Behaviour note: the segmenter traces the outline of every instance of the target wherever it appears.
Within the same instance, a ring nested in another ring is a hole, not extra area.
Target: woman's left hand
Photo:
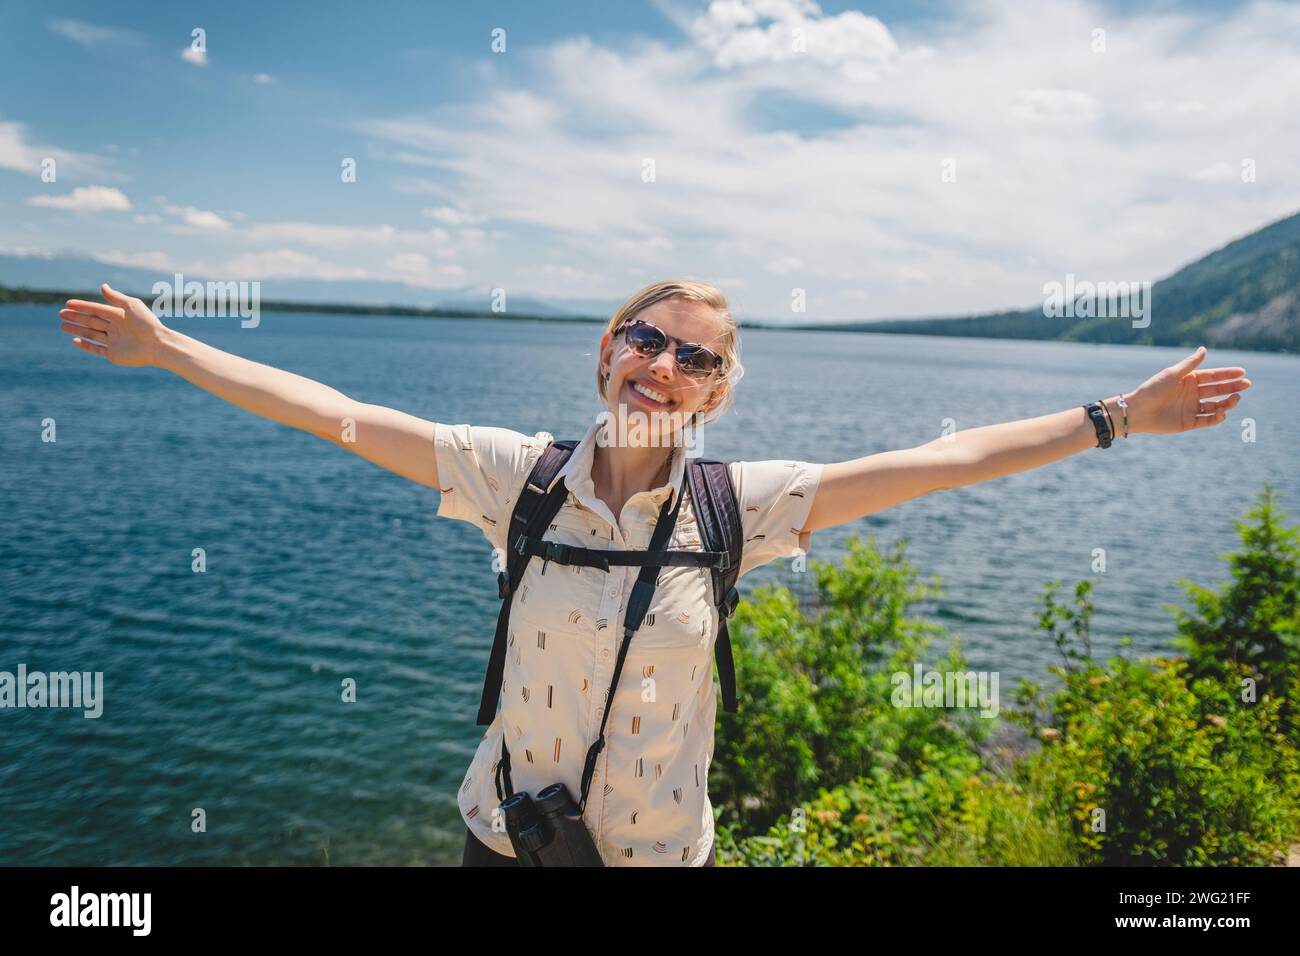
[[[1188,357],[1152,376],[1130,396],[1125,396],[1131,407],[1130,431],[1158,434],[1183,432],[1197,428],[1213,426],[1225,420],[1227,411],[1240,403],[1240,392],[1251,386],[1242,367],[1197,369],[1208,353],[1203,345]],[[1228,399],[1212,400],[1227,394]]]

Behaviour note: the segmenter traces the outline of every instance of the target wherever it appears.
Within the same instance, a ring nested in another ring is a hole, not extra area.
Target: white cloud
[[[456,226],[467,225],[483,221],[483,217],[473,215],[465,211],[446,206],[430,208],[421,209],[421,214],[445,225]]]
[[[385,261],[384,266],[392,273],[392,277],[415,286],[433,288],[444,288],[452,284],[462,282],[465,277],[465,270],[460,265],[454,264],[435,265],[424,255],[417,253],[403,253],[394,256]]]
[[[775,275],[786,275],[797,271],[803,268],[803,263],[798,258],[786,256],[768,262],[765,267],[768,272]]]
[[[1096,102],[1088,94],[1078,90],[1058,89],[1040,89],[1036,90],[1022,90],[1017,93],[1009,109],[1010,117],[1025,122],[1052,122],[1075,123],[1089,122],[1097,118],[1098,110]]]
[[[95,254],[94,258],[99,261],[111,264],[140,268],[153,269],[169,272],[185,271],[166,253],[159,251],[129,252],[117,250],[111,250],[101,253]]]
[[[208,64],[207,54],[205,49],[199,49],[192,46],[187,46],[180,52],[180,58],[186,62],[196,66],[206,67]]]
[[[71,193],[59,195],[38,195],[30,197],[26,200],[28,204],[86,214],[131,210],[130,200],[119,190],[111,187],[98,186],[76,187]]]
[[[399,229],[387,224],[372,226],[343,225],[306,222],[270,222],[251,225],[240,234],[252,242],[288,242],[353,251],[398,245],[425,249],[442,258],[452,257],[458,251],[490,251],[492,247],[485,239],[481,230],[465,229],[457,240],[448,229],[436,226],[425,229]]]
[[[585,282],[592,278],[591,273],[571,266],[550,264],[543,267],[540,271],[544,275],[568,282],[579,283]]]
[[[266,73],[256,73],[252,78],[254,83],[261,85],[268,85],[274,83],[274,77]]]
[[[397,151],[392,158],[396,161],[412,165],[432,167],[437,167],[443,165],[440,161],[434,158],[420,155],[406,151]]]
[[[47,21],[47,26],[54,32],[86,48],[94,48],[104,46],[121,46],[138,45],[141,41],[141,37],[133,31],[118,28],[101,26],[79,20],[66,18]]]
[[[418,253],[401,253],[388,257],[377,269],[355,264],[355,257],[349,256],[349,264],[341,264],[289,247],[238,254],[213,267],[187,266],[185,271],[232,279],[260,280],[297,278],[327,280],[376,280],[399,281],[414,286],[432,288],[444,288],[464,281],[466,273],[462,265],[447,263],[435,264],[425,255]],[[163,260],[159,260],[156,266],[161,268]]]
[[[384,245],[392,242],[398,237],[398,230],[387,224],[371,227],[322,224],[306,222],[273,222],[252,225],[247,231],[248,239],[255,241],[291,241],[321,246],[350,247],[365,245]]]
[[[420,272],[428,270],[431,266],[430,260],[426,256],[416,253],[405,253],[392,257],[385,262],[385,266],[395,271],[402,272]]]
[[[164,204],[164,211],[181,219],[185,231],[212,232],[222,232],[232,228],[231,223],[216,213],[190,206],[181,206]],[[174,231],[182,227],[172,227]]]
[[[41,176],[43,161],[48,158],[55,159],[55,170],[57,174],[72,173],[83,175],[100,175],[107,165],[104,160],[89,154],[78,153],[46,145],[37,145],[29,142],[25,124],[0,120],[0,167],[26,173],[37,177]]]
[[[1204,182],[1230,182],[1239,181],[1241,176],[1240,166],[1234,166],[1227,162],[1221,161],[1209,165],[1190,174],[1191,179]]]
[[[792,284],[827,306],[808,319],[946,314],[1032,304],[1046,280],[1070,273],[1093,280],[1152,279],[1300,206],[1300,128],[1291,119],[1300,82],[1300,6],[1257,1],[1231,9],[1129,13],[1126,7],[1075,0],[958,2],[946,20],[898,22],[853,11],[827,14],[809,0],[731,0],[681,12],[653,0],[681,30],[679,38],[605,43],[581,35],[532,49],[505,68],[478,64],[472,94],[430,111],[376,117],[359,124],[371,156],[406,167],[384,185],[411,201],[357,223],[249,222],[234,212],[158,205],[168,227],[217,245],[252,277],[394,278],[432,285],[465,276],[538,294],[619,297],[653,275],[722,276],[723,291],[745,290],[737,314],[788,317]],[[0,166],[36,174],[43,156],[107,163],[39,147],[19,124],[0,122]],[[1241,183],[1241,162],[1257,160],[1258,182]],[[1107,51],[1091,51],[1092,30],[1107,28]],[[77,183],[114,181],[106,175],[78,173]],[[645,159],[655,161],[655,182],[641,179]],[[943,160],[952,159],[956,181],[941,179]]]
[[[111,250],[93,255],[96,260],[117,265],[226,280],[316,279],[328,281],[341,280],[375,280],[398,281],[417,287],[442,288],[465,281],[465,270],[457,264],[435,264],[425,255],[418,253],[403,253],[388,258],[379,269],[353,264],[340,264],[288,247],[238,254],[223,261],[209,262],[192,259],[179,259],[168,252]],[[50,256],[33,249],[30,254]]]
[[[651,236],[649,237],[625,238],[615,239],[612,245],[613,249],[624,256],[644,260],[662,260],[661,254],[671,250],[673,246],[672,242],[664,236]]]
[[[408,244],[425,244],[429,242],[440,245],[451,243],[451,233],[447,230],[440,227],[432,227],[425,231],[412,231],[404,230],[398,232],[398,240]],[[481,230],[465,230],[463,234],[475,233],[481,235]]]
[[[1300,127],[1293,122],[1293,91],[1300,87],[1300,6],[1258,1],[1235,9],[1140,13],[1073,0],[1026,4],[1010,0],[961,6],[938,28],[913,23],[895,31],[860,13],[825,15],[811,2],[715,2],[705,14],[675,12],[656,2],[683,29],[684,43],[638,42],[617,50],[580,36],[537,51],[532,74],[483,82],[481,98],[423,114],[378,118],[360,126],[411,163],[438,170],[437,178],[396,180],[399,191],[440,197],[440,208],[468,208],[587,266],[600,285],[584,291],[597,296],[623,293],[629,249],[643,236],[663,237],[655,265],[665,273],[732,275],[748,282],[745,306],[755,315],[789,315],[790,274],[828,304],[826,317],[946,314],[1032,304],[1046,279],[1070,273],[1095,279],[1153,279],[1300,206]],[[1240,183],[1240,161],[1258,160],[1258,182]],[[808,52],[796,55],[788,42],[793,28],[804,28]],[[1092,52],[1092,30],[1107,28],[1107,51]],[[655,160],[656,182],[641,181],[643,159]],[[956,182],[941,179],[944,159],[954,160]],[[839,296],[843,289],[867,290],[866,302]],[[826,126],[816,118],[829,113],[843,120]],[[777,107],[758,123],[756,110]]]
[[[527,294],[547,297],[570,298],[594,288],[603,288],[610,282],[606,276],[581,268],[565,264],[548,264],[538,268],[525,268],[520,271],[516,286],[527,290]]]
[[[488,120],[518,129],[522,132],[549,129],[562,114],[562,105],[538,96],[527,90],[503,90],[488,103],[485,116]]]
[[[840,70],[845,77],[860,82],[876,78],[880,68],[888,68],[901,52],[890,31],[879,19],[853,10],[826,17],[817,4],[806,0],[723,0],[711,4],[707,12],[691,20],[688,27],[700,45],[711,52],[716,65],[724,69],[736,66],[793,62],[803,59]]]
[[[276,278],[359,279],[371,278],[372,274],[363,268],[339,266],[293,249],[282,248],[239,255],[227,261],[217,274],[232,279],[258,280]]]

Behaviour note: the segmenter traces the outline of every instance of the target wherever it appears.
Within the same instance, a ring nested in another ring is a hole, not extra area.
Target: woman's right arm
[[[63,331],[74,333],[76,346],[123,366],[150,366],[163,368],[235,405],[260,416],[311,433],[401,476],[431,487],[439,487],[434,440],[435,423],[390,408],[358,402],[320,382],[221,351],[174,330],[166,328],[139,298],[125,296],[105,284],[101,289],[109,305],[73,299],[60,313]]]

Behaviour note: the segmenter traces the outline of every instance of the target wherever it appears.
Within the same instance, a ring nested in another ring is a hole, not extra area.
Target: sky
[[[532,296],[621,300],[658,278],[691,277],[720,285],[740,318],[828,320],[961,314],[1034,304],[1048,281],[1153,281],[1234,238],[1300,210],[1300,5],[1275,3],[899,2],[851,5],[787,0],[522,3],[86,3],[48,1],[0,5],[0,254],[85,253],[107,262],[218,279],[382,279],[430,289]]]

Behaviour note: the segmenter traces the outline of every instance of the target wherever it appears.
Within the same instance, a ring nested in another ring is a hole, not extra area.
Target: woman
[[[587,748],[606,721],[606,745],[596,765],[583,817],[606,865],[713,865],[713,819],[706,788],[716,710],[711,654],[719,622],[705,567],[662,567],[652,604],[629,646],[609,717],[603,714],[635,567],[590,568],[531,561],[513,597],[500,709],[481,740],[457,797],[467,830],[463,864],[517,866],[497,809],[503,749],[514,790],[533,793],[559,780],[577,795]],[[685,481],[687,439],[727,408],[741,374],[737,329],[721,291],[703,283],[665,280],[633,295],[612,318],[600,343],[596,379],[604,407],[557,477],[569,491],[545,538],[603,550],[645,550],[662,508],[678,507],[668,550],[703,550]],[[1204,347],[1129,392],[1034,418],[959,431],[918,446],[825,465],[782,459],[728,465],[743,519],[741,574],[774,559],[801,554],[813,531],[854,520],[929,493],[1025,471],[1133,434],[1169,434],[1221,423],[1249,384],[1241,367],[1198,369],[1206,354]],[[434,423],[382,406],[360,403],[320,383],[222,352],[163,326],[143,302],[103,285],[104,304],[72,299],[60,314],[77,347],[119,365],[162,367],[246,410],[319,436],[384,468],[441,491],[438,515],[473,522],[492,544],[499,563],[512,508],[549,438],[494,427]]]

